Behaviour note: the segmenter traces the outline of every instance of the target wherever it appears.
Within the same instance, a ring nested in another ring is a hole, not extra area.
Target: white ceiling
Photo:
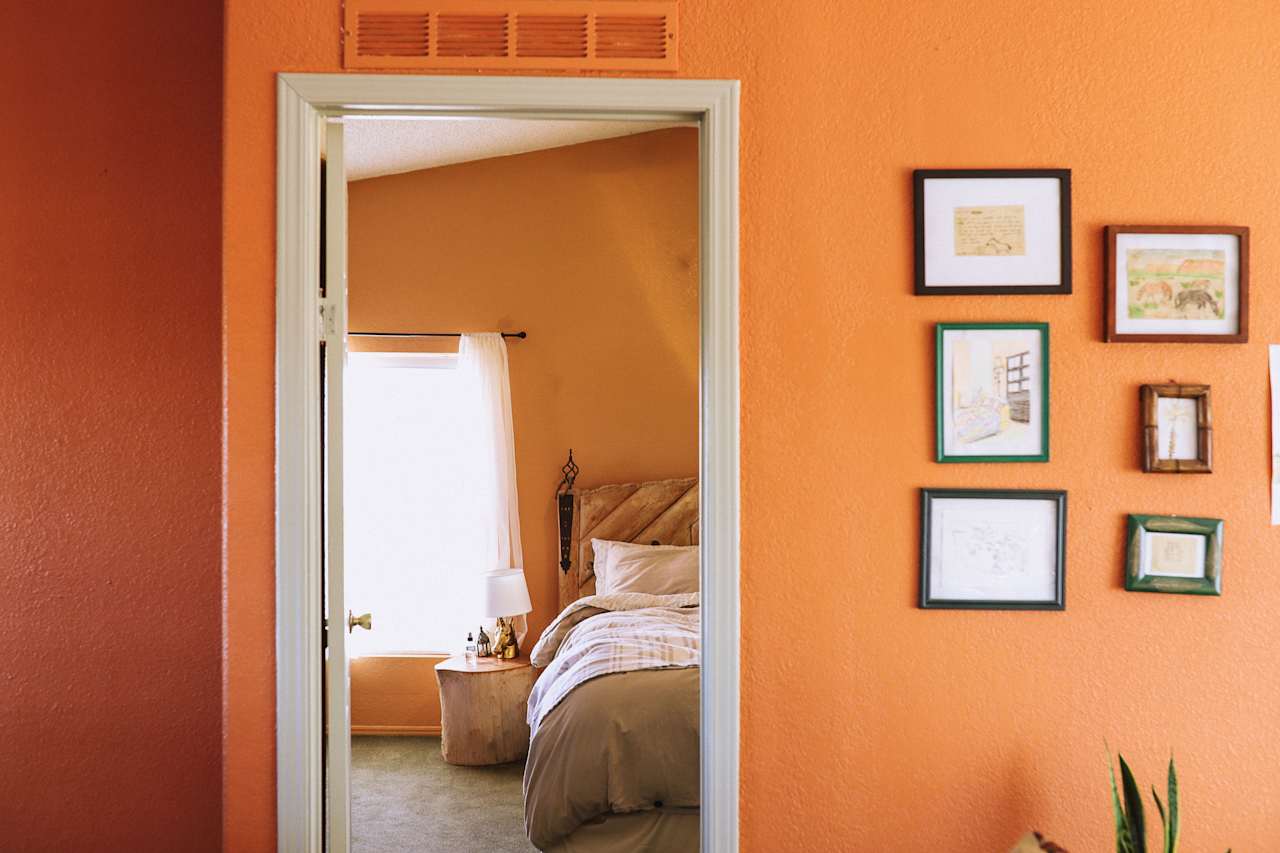
[[[675,125],[670,122],[603,121],[461,118],[349,119],[345,121],[344,153],[348,180],[356,180],[544,149],[647,132]]]

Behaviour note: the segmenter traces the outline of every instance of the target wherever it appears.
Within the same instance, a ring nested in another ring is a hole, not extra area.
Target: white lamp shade
[[[532,609],[526,582],[522,568],[515,568],[487,573],[484,577],[484,614],[489,618],[506,617],[527,614]]]

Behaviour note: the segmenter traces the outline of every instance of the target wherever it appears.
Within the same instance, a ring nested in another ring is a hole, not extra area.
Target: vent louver
[[[678,70],[677,0],[398,0],[346,0],[344,16],[344,67],[353,68],[602,70],[673,71]]]

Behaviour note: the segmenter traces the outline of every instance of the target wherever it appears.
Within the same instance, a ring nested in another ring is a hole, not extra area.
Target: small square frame
[[[1150,473],[1212,473],[1212,402],[1210,386],[1201,384],[1157,384],[1140,386],[1143,444],[1143,471]],[[1191,398],[1196,400],[1197,454],[1196,459],[1162,459],[1158,457],[1158,402],[1160,398]]]
[[[1223,543],[1224,522],[1220,519],[1177,516],[1132,515],[1128,516],[1125,582],[1125,589],[1131,591],[1220,596],[1222,592]],[[1192,534],[1207,537],[1204,578],[1189,578],[1142,574],[1143,532]]]
[[[1136,225],[1109,225],[1104,227],[1104,338],[1105,342],[1138,343],[1246,343],[1248,339],[1249,228],[1240,226]],[[1238,240],[1237,323],[1235,334],[1220,334],[1163,332],[1150,334],[1118,331],[1117,294],[1116,290],[1117,240],[1121,234],[1156,235],[1176,234],[1233,236]]]
[[[1007,610],[1056,611],[1065,610],[1067,505],[1067,492],[1061,490],[921,488],[921,529],[919,603],[920,609]],[[1055,554],[1055,591],[1053,599],[1039,601],[1017,600],[979,600],[934,598],[930,590],[931,534],[933,502],[938,499],[976,499],[1053,501],[1056,507]]]

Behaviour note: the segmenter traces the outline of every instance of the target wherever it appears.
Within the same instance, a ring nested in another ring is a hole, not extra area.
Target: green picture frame
[[[1125,589],[1129,591],[1218,596],[1222,594],[1223,547],[1224,523],[1223,519],[1129,514],[1126,544]],[[1173,547],[1171,562],[1179,565],[1177,573],[1152,571],[1158,557],[1154,550],[1162,545],[1166,548]],[[1203,550],[1184,545],[1189,537],[1204,537]],[[1167,537],[1164,542],[1158,541],[1155,536]]]
[[[959,323],[938,323],[935,328],[935,460],[940,463],[1047,463],[1050,459],[1050,328],[1047,322],[963,322]],[[959,380],[948,359],[948,334],[983,332],[1036,332],[1040,337],[1034,360],[1030,350],[997,354],[993,347],[989,357],[994,361],[1003,359],[1003,364],[992,369],[992,378],[982,374],[976,381],[981,387],[974,405],[959,408],[955,384]],[[1022,445],[1033,445],[1023,452],[1002,452],[1016,443],[1009,434],[1016,430]],[[990,447],[990,452],[958,452],[963,446],[975,447],[984,442]]]

